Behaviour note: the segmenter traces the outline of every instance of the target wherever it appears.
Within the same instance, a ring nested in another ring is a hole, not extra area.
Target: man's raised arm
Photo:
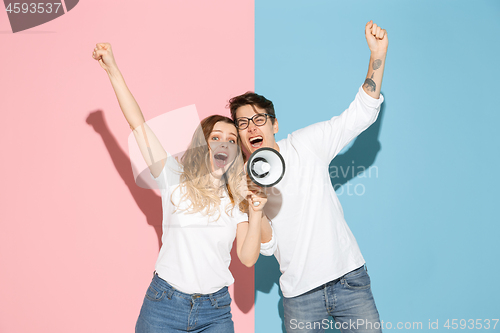
[[[364,91],[373,98],[378,99],[380,95],[382,81],[385,64],[385,60],[388,46],[388,38],[386,30],[381,28],[371,21],[369,21],[365,27],[365,36],[371,53],[368,72],[363,87]]]

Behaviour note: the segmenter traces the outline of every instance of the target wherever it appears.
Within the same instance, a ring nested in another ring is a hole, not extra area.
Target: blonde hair
[[[171,196],[171,201],[180,211],[184,211],[189,214],[200,212],[210,216],[218,212],[217,220],[221,213],[219,208],[221,203],[220,192],[222,190],[227,191],[231,203],[225,206],[225,210],[228,215],[236,205],[244,213],[248,212],[248,203],[245,198],[241,196],[241,181],[243,173],[244,163],[239,143],[239,136],[237,139],[237,155],[229,168],[220,179],[223,181],[223,188],[216,188],[211,177],[212,169],[210,158],[210,151],[208,143],[208,139],[216,123],[223,122],[235,125],[230,118],[218,115],[214,115],[203,119],[194,134],[191,142],[187,150],[182,157],[180,162],[183,166],[183,171],[180,176],[180,185],[175,189],[181,191],[181,196],[180,201],[190,202],[186,209],[179,209],[179,203],[174,203]]]

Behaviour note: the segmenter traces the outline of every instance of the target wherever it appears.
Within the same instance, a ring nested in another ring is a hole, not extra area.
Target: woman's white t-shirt
[[[181,192],[177,187],[179,186],[182,167],[170,154],[166,164],[158,177],[154,178],[161,192],[163,215],[162,230],[163,228],[162,245],[155,267],[157,274],[179,291],[190,294],[209,294],[233,283],[234,279],[229,269],[231,258],[231,250],[236,234],[237,223],[248,221],[247,214],[242,213],[236,205],[230,212],[230,216],[225,212],[230,200],[226,193],[219,206],[220,218],[218,212],[211,216],[201,213],[189,214],[179,209],[189,206],[189,202],[184,201],[177,207],[171,202],[180,203]]]

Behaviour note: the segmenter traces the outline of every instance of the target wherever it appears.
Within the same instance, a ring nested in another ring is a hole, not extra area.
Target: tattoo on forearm
[[[367,78],[364,83],[363,85],[367,90],[371,92],[375,92],[376,90],[376,84],[371,78]],[[372,76],[373,78],[373,73]]]
[[[373,71],[370,77],[371,78],[366,78],[365,83],[364,81],[363,87],[365,87],[367,91],[371,92],[375,92],[376,90],[376,84],[373,79],[374,77],[375,70],[379,69],[381,67],[382,61],[381,59],[377,59],[373,61],[372,66]]]
[[[374,60],[372,64],[373,70],[376,70],[380,68],[382,63],[383,62],[379,59],[375,59],[377,60]]]

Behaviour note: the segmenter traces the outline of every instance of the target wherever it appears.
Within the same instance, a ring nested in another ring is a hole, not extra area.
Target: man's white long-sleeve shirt
[[[329,165],[333,158],[352,140],[371,125],[377,118],[383,98],[375,99],[371,97],[361,88],[347,110],[327,121],[314,124],[296,131],[277,143],[286,165],[285,175],[279,184],[266,190],[269,200],[263,210],[272,222],[278,247],[274,253],[279,263],[281,272],[280,285],[284,297],[293,297],[302,294],[361,266],[365,263],[357,243],[345,221],[343,211],[330,180]],[[269,248],[262,248],[261,253],[270,255]]]

